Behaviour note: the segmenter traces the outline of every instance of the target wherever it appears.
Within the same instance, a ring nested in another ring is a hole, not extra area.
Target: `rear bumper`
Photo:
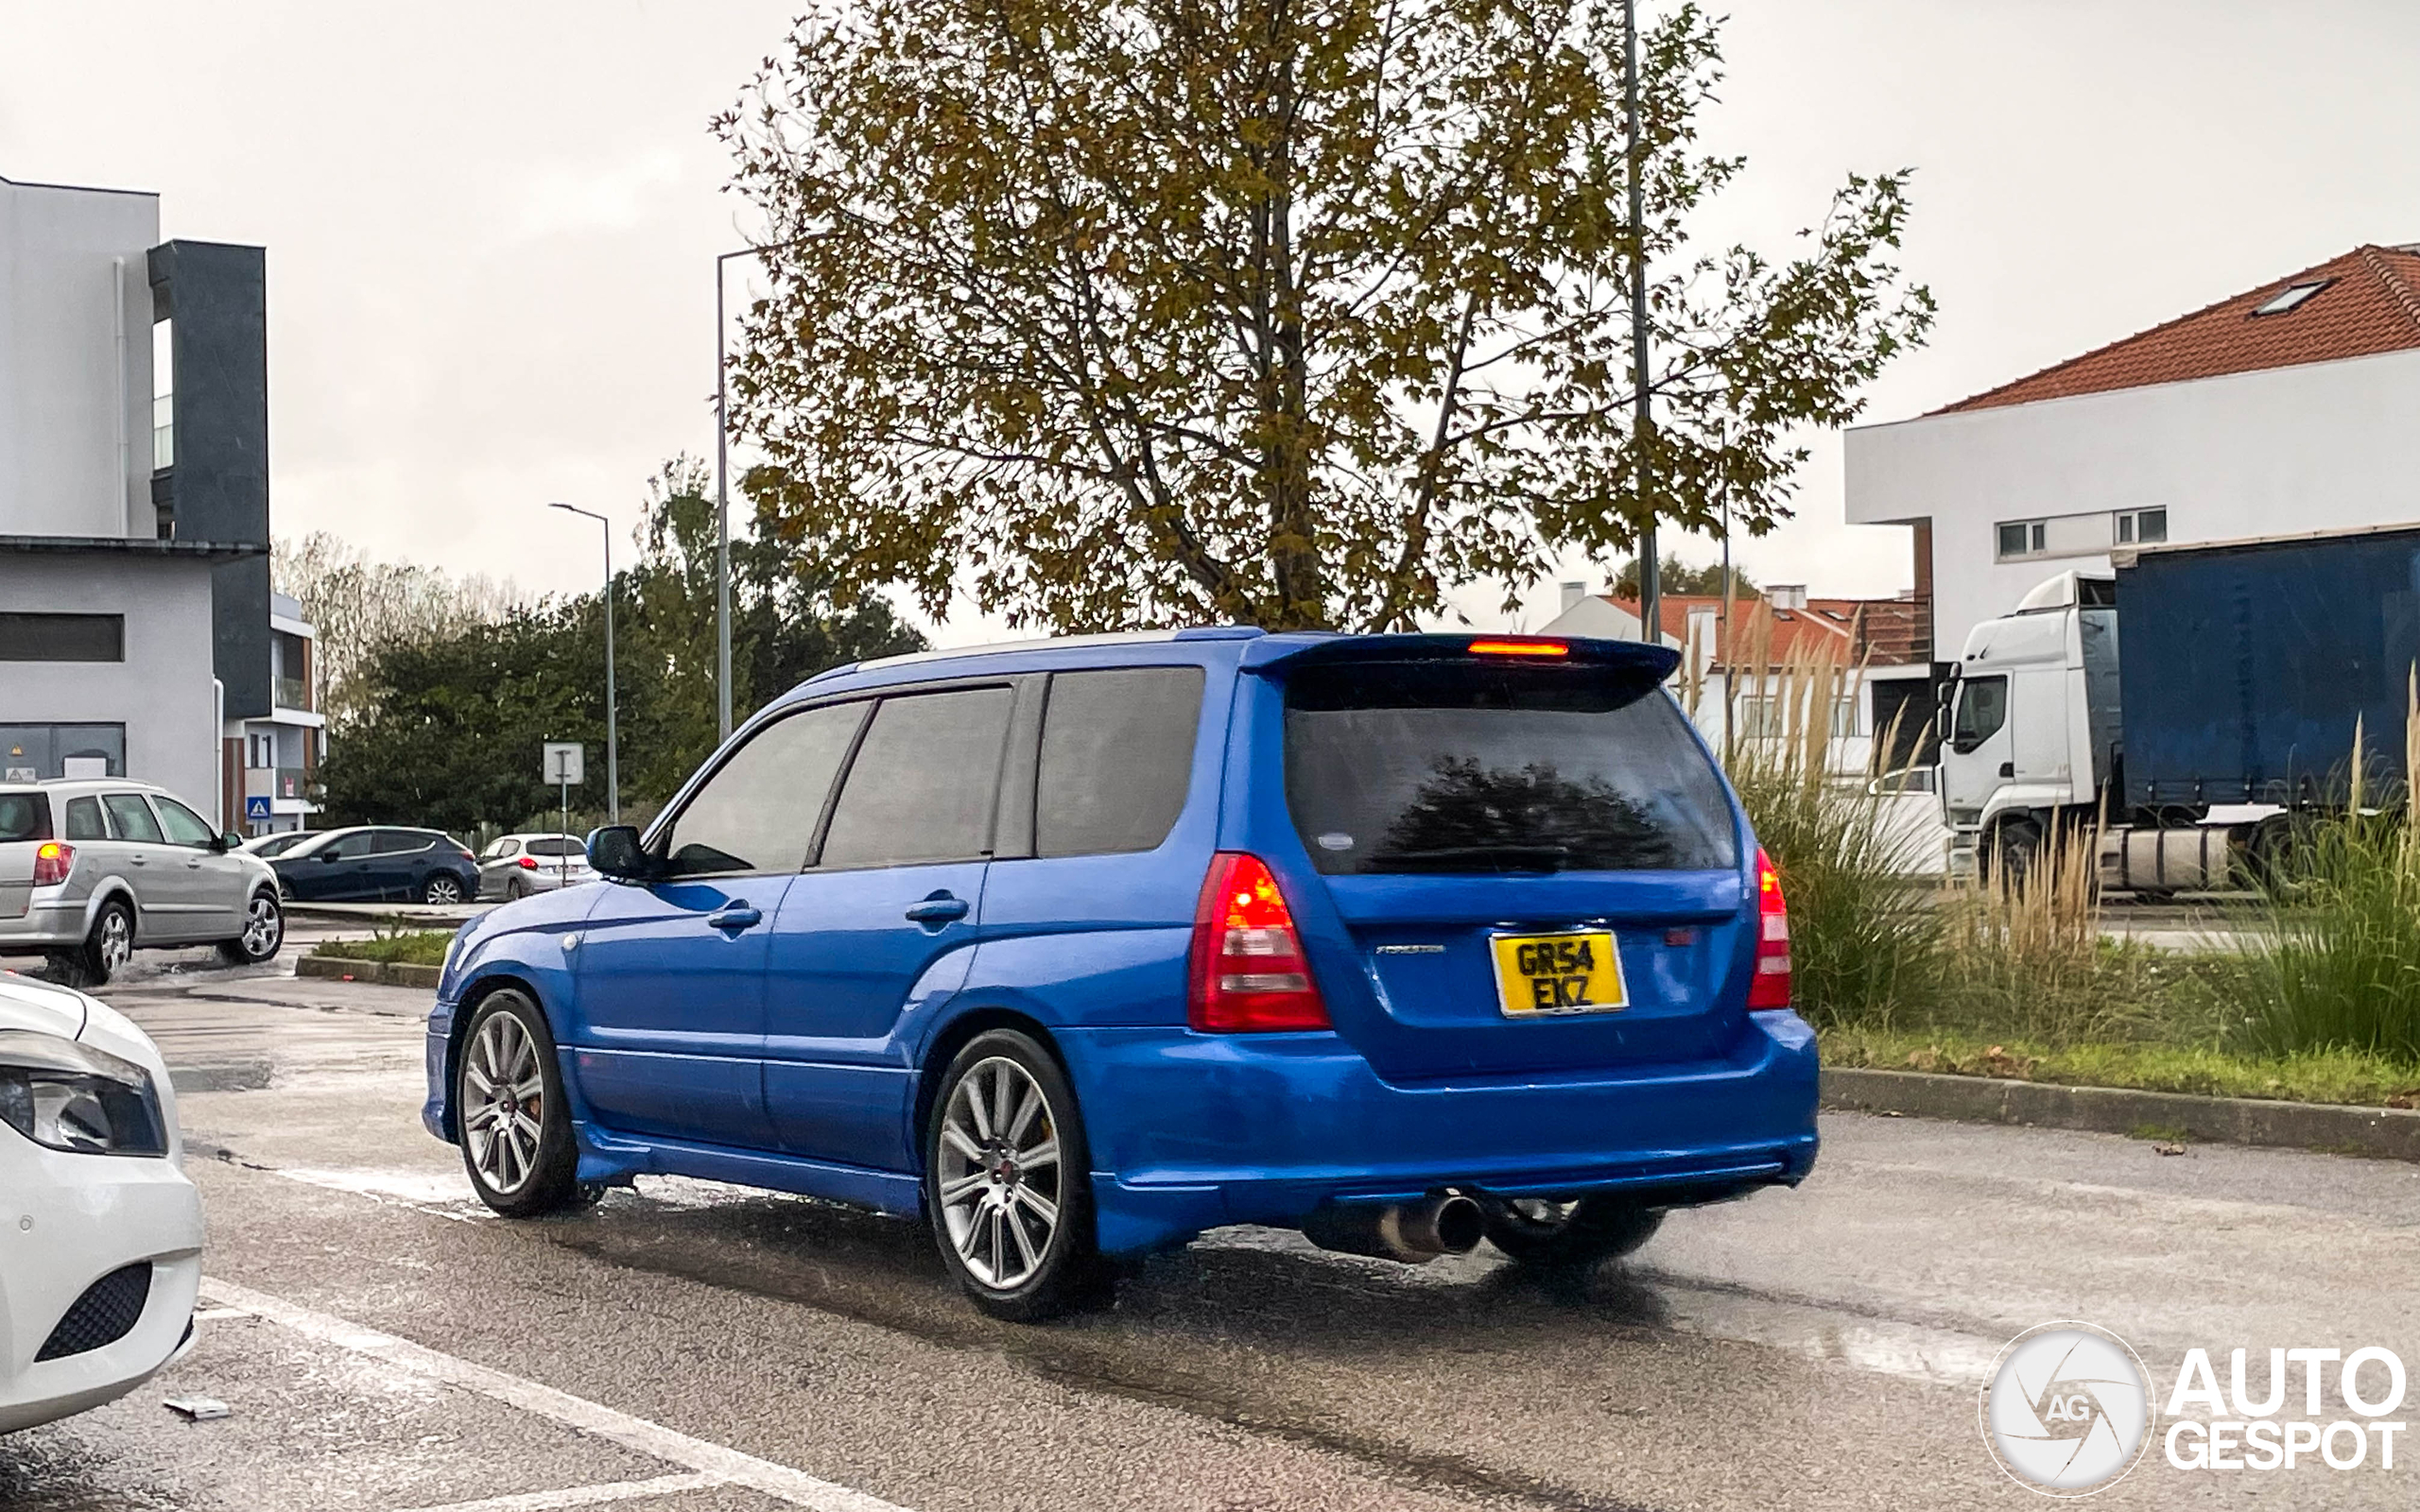
[[[1623,1190],[1686,1204],[1764,1184],[1794,1184],[1809,1174],[1816,1152],[1817,1059],[1812,1030],[1791,1012],[1753,1013],[1727,1057],[1700,1063],[1401,1085],[1384,1081],[1335,1035],[1204,1036],[1167,1028],[1062,1031],[1061,1039],[1094,1142],[1095,1194],[1102,1248],[1115,1254],[1157,1247],[1227,1223],[1293,1226],[1324,1201],[1402,1201],[1445,1186],[1506,1197]]]
[[[187,1339],[199,1279],[203,1221],[199,1193],[171,1160],[68,1154],[44,1149],[0,1126],[0,1435],[77,1413],[124,1395],[169,1363]],[[147,1295],[132,1329],[111,1344],[44,1361],[35,1358],[88,1287],[121,1267],[146,1261],[152,1266]]]
[[[0,953],[60,950],[80,946],[89,931],[92,902],[89,898],[43,897],[34,896],[24,914],[13,918],[0,918]]]

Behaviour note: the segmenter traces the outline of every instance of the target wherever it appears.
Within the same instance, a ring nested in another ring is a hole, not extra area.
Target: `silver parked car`
[[[479,897],[509,900],[596,880],[588,863],[584,840],[568,834],[539,833],[501,835],[478,855]]]
[[[217,833],[189,806],[157,786],[121,778],[0,785],[0,954],[42,953],[57,973],[78,985],[96,986],[126,966],[134,948],[215,944],[230,962],[252,965],[274,957],[283,943],[284,921],[275,875],[265,861],[242,851],[240,837]]]

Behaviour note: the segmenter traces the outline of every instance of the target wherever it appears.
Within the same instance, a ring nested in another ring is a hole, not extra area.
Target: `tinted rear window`
[[[1200,667],[1162,667],[1065,673],[1052,677],[1045,718],[1036,791],[1035,854],[1046,857],[1150,850],[1165,840],[1182,810],[1189,785],[1204,679]]]
[[[48,833],[47,802],[43,795],[32,793],[0,793],[0,841],[45,838]]]
[[[1288,681],[1287,790],[1293,819],[1316,866],[1324,873],[1476,873],[1732,868],[1737,865],[1737,837],[1720,779],[1669,699],[1627,672],[1586,666],[1536,667],[1445,662],[1338,665],[1302,669]]]

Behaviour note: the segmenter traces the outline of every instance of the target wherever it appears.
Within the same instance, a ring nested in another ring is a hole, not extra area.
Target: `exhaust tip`
[[[1462,1254],[1474,1249],[1484,1236],[1485,1223],[1483,1210],[1474,1199],[1459,1194],[1449,1194],[1435,1200],[1431,1227],[1440,1247],[1446,1253]]]

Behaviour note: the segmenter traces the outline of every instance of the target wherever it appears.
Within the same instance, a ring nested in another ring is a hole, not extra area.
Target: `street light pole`
[[[609,823],[619,824],[618,753],[615,665],[614,647],[614,576],[611,565],[611,522],[606,516],[557,501],[548,507],[597,521],[603,529],[605,576],[603,593],[607,723],[607,762],[609,799]]]
[[[716,261],[717,359],[717,668],[718,741],[728,741],[733,728],[730,542],[728,502],[728,450],[726,327],[724,265],[734,258],[753,255],[755,248],[717,255]]]
[[[1660,569],[1647,450],[1651,426],[1645,270],[1647,252],[1643,214],[1643,178],[1646,165],[1640,116],[1638,46],[1635,0],[1624,0],[1627,50],[1626,103],[1629,141],[1628,210],[1634,244],[1631,273],[1633,355],[1635,419],[1633,449],[1636,494],[1641,513],[1637,553],[1642,639],[1660,645]]]

